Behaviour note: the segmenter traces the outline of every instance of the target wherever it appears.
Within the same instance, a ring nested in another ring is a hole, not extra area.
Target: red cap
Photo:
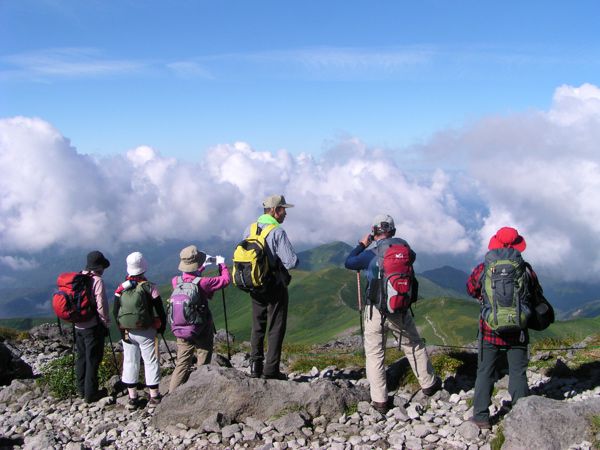
[[[519,235],[518,231],[516,229],[509,227],[504,227],[499,229],[495,235],[491,238],[488,246],[489,250],[493,250],[497,249],[510,247],[522,252],[526,249],[526,243],[523,237]]]

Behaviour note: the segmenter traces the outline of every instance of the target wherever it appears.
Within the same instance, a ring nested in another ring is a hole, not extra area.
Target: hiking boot
[[[476,425],[480,430],[490,430],[492,427],[490,422],[489,419],[485,419],[479,420],[471,417],[470,421]]]
[[[129,410],[135,410],[141,408],[142,404],[140,399],[139,397],[135,397],[133,398],[129,398],[126,408]]]
[[[422,390],[423,394],[429,397],[431,397],[432,396],[442,388],[442,382],[441,378],[436,376],[435,380],[433,385],[427,388],[423,388]]]
[[[156,395],[158,396],[152,397],[152,395],[148,401],[148,406],[151,407],[155,407],[160,403],[162,399],[162,395],[160,394]]]
[[[89,396],[84,396],[84,402],[88,404],[96,402],[102,398],[106,397],[107,395],[107,390],[105,389],[100,389],[93,394]]]
[[[384,415],[389,411],[389,409],[388,402],[379,402],[373,401],[372,400],[371,405],[375,410]]]
[[[287,375],[279,371],[273,374],[263,374],[262,378],[265,379],[285,380],[288,380]]]
[[[263,372],[263,362],[261,361],[253,361],[251,364],[251,371],[250,376],[253,378],[259,378],[262,376]]]

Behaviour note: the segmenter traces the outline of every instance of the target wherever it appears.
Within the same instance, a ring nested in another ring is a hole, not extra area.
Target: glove
[[[225,262],[225,258],[224,257],[219,255],[215,257],[215,261],[217,265],[226,263]]]
[[[103,325],[103,329],[104,337],[108,337],[110,335],[110,331],[108,327],[104,326]]]
[[[160,324],[162,325],[158,328],[157,333],[160,335],[164,334],[166,328],[166,324]]]

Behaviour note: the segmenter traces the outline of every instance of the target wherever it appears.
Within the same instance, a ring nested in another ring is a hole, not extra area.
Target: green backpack
[[[152,306],[150,300],[150,283],[145,281],[141,282],[129,281],[122,284],[129,283],[129,287],[121,292],[120,301],[120,308],[118,314],[117,320],[119,328],[124,329],[145,329],[150,328],[153,324]]]
[[[485,256],[484,271],[482,277],[482,293],[483,297],[482,316],[491,329],[500,334],[507,333],[516,333],[526,329],[531,313],[531,296],[529,286],[529,278],[526,268],[526,264],[518,250],[511,248],[503,248],[489,251]]]

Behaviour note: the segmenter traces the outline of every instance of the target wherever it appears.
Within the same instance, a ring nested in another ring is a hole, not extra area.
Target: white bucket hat
[[[127,271],[128,275],[132,276],[139,275],[146,272],[147,268],[147,263],[141,252],[133,252],[127,256],[126,260],[127,266]]]

